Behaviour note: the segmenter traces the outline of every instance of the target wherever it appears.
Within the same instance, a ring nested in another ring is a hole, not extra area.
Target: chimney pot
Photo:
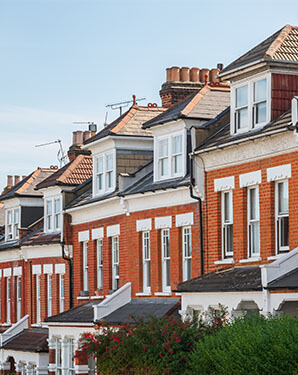
[[[88,131],[84,131],[83,136],[83,140],[84,142],[91,137],[91,131],[87,130]]]
[[[167,68],[166,71],[166,81],[168,82],[172,81],[172,70],[171,68]]]
[[[76,138],[76,145],[82,145],[83,143],[83,131],[80,130],[75,133],[77,133]]]
[[[20,176],[19,175],[15,175],[14,178],[14,185],[17,185],[20,181]]]
[[[185,82],[190,80],[190,68],[188,67],[182,67],[180,70],[180,81]]]
[[[217,65],[217,69],[220,71],[223,70],[224,65],[222,63],[218,63]]]
[[[219,82],[219,79],[215,77],[219,74],[219,69],[213,68],[215,69],[211,69],[210,74],[210,82]]]
[[[73,145],[77,144],[77,131],[73,131]]]
[[[196,67],[192,67],[194,68],[191,68],[190,73],[190,81],[195,82],[199,82],[199,79],[200,69]]]
[[[179,81],[180,79],[180,68],[175,66],[176,67],[172,67],[171,69],[172,73],[172,81]]]
[[[8,175],[7,178],[7,187],[12,187],[13,185],[13,176],[12,175]]]
[[[24,176],[23,174],[22,179],[23,180],[28,176]]]
[[[206,77],[207,79],[207,83],[209,79],[209,69],[205,68],[204,68],[200,70],[200,81],[202,82],[206,82]]]

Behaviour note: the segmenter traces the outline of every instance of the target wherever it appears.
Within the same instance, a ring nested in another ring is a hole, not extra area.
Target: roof
[[[206,151],[212,148],[215,148],[227,146],[229,143],[238,141],[240,142],[257,137],[264,135],[270,131],[275,131],[290,130],[289,125],[291,121],[291,114],[290,110],[283,114],[276,120],[272,121],[265,125],[248,131],[243,133],[230,134],[230,119],[229,115],[224,117],[225,123],[222,123],[220,130],[205,140],[200,146],[196,148],[195,152],[201,152]],[[215,122],[216,121],[212,120],[204,124],[204,127],[210,126],[214,126]],[[219,117],[217,121],[223,121]]]
[[[267,287],[269,290],[286,289],[298,289],[298,268],[297,268],[293,270],[270,282],[269,282]]]
[[[57,243],[61,243],[61,234],[59,233],[44,233],[43,230],[43,226],[42,226],[32,233],[28,234],[21,242],[21,245],[24,246],[45,245]]]
[[[7,342],[1,347],[2,349],[9,350],[36,352],[48,352],[48,344],[47,340],[48,336],[48,329],[36,329],[30,328],[32,329],[26,329],[22,331]]]
[[[261,274],[261,269],[257,266],[252,266],[250,267],[238,267],[216,271],[192,279],[179,284],[177,287],[177,292],[222,292],[245,291],[262,291]]]
[[[179,299],[169,298],[164,299],[162,298],[148,298],[144,299],[133,299],[128,303],[120,308],[114,311],[110,314],[104,317],[99,321],[102,323],[106,323],[112,325],[117,325],[125,323],[134,323],[134,317],[142,318],[146,321],[153,315],[158,318],[165,316],[169,316],[175,314],[180,307],[180,303]]]
[[[58,170],[43,181],[37,185],[37,189],[39,189],[57,185],[65,185],[70,186],[79,185],[92,176],[92,156],[80,154],[73,160]]]
[[[142,128],[142,124],[150,120],[166,110],[161,107],[149,107],[139,106],[135,103],[130,109],[100,131],[92,137],[86,140],[84,144],[89,144],[93,142],[103,138],[109,135],[118,136],[152,136],[151,132]]]
[[[0,196],[0,201],[12,198],[18,196],[33,196],[42,197],[41,192],[36,191],[35,188],[37,185],[50,176],[54,173],[54,169],[41,168],[37,168],[37,169],[14,186],[6,192]]]
[[[46,318],[45,317],[45,322],[55,322],[76,323],[93,323],[94,319],[94,317],[93,306],[101,302],[102,301],[90,301],[90,302],[80,305],[66,311],[50,317]]]
[[[230,100],[230,90],[226,87],[212,87],[205,85],[202,89],[190,95],[184,100],[174,105],[164,112],[143,124],[143,128],[146,129],[156,125],[160,125],[167,122],[176,120],[180,118],[193,118],[197,119],[208,120],[213,118],[229,106]]]
[[[220,72],[219,76],[223,76],[227,73],[235,70],[260,60],[273,61],[298,62],[298,27],[287,25],[281,29],[276,32],[270,36],[262,42],[234,61],[226,67]]]

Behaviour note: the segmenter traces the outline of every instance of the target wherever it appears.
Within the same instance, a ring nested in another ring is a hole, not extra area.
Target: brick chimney
[[[73,143],[70,147],[68,151],[68,155],[69,161],[73,161],[77,156],[81,154],[86,155],[90,155],[90,151],[86,150],[82,150],[81,147],[85,141],[91,137],[92,136],[92,132],[88,130],[89,131],[82,131],[78,130],[73,132]]]
[[[227,81],[221,81],[216,77],[223,68],[223,64],[217,64],[217,68],[212,69],[193,67],[192,68],[186,67],[180,67],[175,66],[166,69],[166,82],[161,85],[160,95],[163,107],[168,108],[181,101],[194,92],[200,90],[206,83],[212,86],[228,86]]]

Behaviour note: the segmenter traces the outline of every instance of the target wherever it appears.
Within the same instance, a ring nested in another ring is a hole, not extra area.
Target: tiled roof
[[[179,299],[169,298],[147,298],[141,299],[133,299],[128,303],[120,308],[114,311],[110,314],[102,318],[100,322],[112,325],[117,325],[127,323],[133,323],[135,322],[134,318],[141,318],[145,321],[149,319],[151,315],[160,318],[166,316],[177,315],[178,311],[180,307],[180,303]]]
[[[205,120],[211,119],[224,110],[225,108],[229,106],[230,98],[230,93],[229,88],[223,87],[224,88],[217,87],[213,87],[206,85],[199,91],[188,96],[185,100],[174,105],[167,110],[151,120],[144,123],[143,128],[146,129],[156,125],[158,125],[181,118],[193,118]]]
[[[251,267],[237,267],[229,269],[225,269],[220,271],[215,271],[202,276],[197,277],[179,284],[177,287],[177,292],[222,292],[245,291],[262,291],[261,274],[261,269],[257,266],[253,266]]]
[[[268,283],[268,288],[269,290],[286,289],[298,289],[298,268],[295,269],[280,277]]]
[[[35,191],[35,187],[44,180],[50,176],[55,172],[51,169],[43,168],[39,168],[26,177],[16,185],[14,186],[4,194],[0,195],[0,201],[15,197],[16,196],[42,196],[41,192]]]
[[[223,118],[218,118],[217,121],[221,121],[222,123],[220,130],[208,138],[207,137],[206,141],[195,150],[197,152],[201,152],[206,151],[210,149],[227,146],[230,143],[239,141],[240,142],[251,139],[254,137],[258,137],[264,135],[270,131],[286,130],[290,130],[289,125],[291,121],[291,114],[289,110],[276,120],[270,122],[262,127],[256,128],[245,133],[233,134],[230,133],[230,117],[228,111]],[[203,125],[206,127],[210,125],[210,126],[214,126],[215,121],[213,120]]]
[[[48,345],[47,341],[48,335],[48,329],[36,329],[30,328],[32,329],[26,329],[21,332],[15,336],[0,348],[7,350],[11,350],[31,352],[35,352],[39,353],[41,352],[45,353],[48,352]]]
[[[78,155],[74,160],[70,162],[43,181],[37,185],[37,189],[44,188],[51,186],[60,185],[79,185],[92,176],[92,157],[88,155]]]
[[[93,323],[94,317],[94,311],[93,306],[101,302],[102,301],[92,301],[75,307],[66,311],[53,316],[49,317],[45,319],[45,322],[56,322],[79,323]]]
[[[151,132],[142,128],[142,124],[150,120],[166,110],[160,107],[145,107],[134,104],[130,109],[92,137],[85,141],[86,145],[110,135],[139,136],[152,136]]]
[[[21,245],[24,246],[45,245],[56,243],[60,243],[61,239],[61,234],[59,233],[44,233],[43,231],[43,227],[40,227],[39,229],[32,233],[28,235],[21,241]]]
[[[223,76],[228,72],[233,71],[246,65],[263,59],[270,60],[277,60],[291,62],[298,62],[298,27],[287,25],[281,29],[253,48],[230,64],[226,67],[220,72],[219,76]]]

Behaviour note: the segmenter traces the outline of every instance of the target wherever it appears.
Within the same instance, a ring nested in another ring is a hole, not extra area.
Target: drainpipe
[[[62,258],[68,262],[69,266],[69,294],[70,308],[74,307],[73,306],[73,290],[72,286],[73,282],[73,266],[72,259],[69,257],[67,257],[66,258],[64,248],[65,250],[65,244],[63,240],[61,243],[62,254]]]
[[[199,207],[200,227],[200,249],[201,269],[201,275],[204,275],[204,245],[203,230],[203,226],[202,207],[202,202],[201,198],[193,194],[193,185],[194,181],[193,172],[193,154],[191,154],[190,157],[190,179],[191,181],[189,186],[191,199],[192,198],[198,201]]]
[[[32,270],[32,261],[29,261],[30,269],[30,293],[31,297],[30,308],[31,326],[33,323],[33,291],[32,287],[33,283]]]

